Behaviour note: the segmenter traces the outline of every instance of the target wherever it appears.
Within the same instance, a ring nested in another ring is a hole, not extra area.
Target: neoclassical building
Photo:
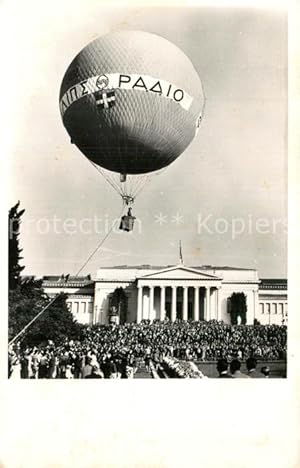
[[[90,324],[108,324],[112,318],[112,299],[116,289],[122,288],[126,302],[126,312],[121,321],[132,322],[139,322],[144,319],[157,319],[164,320],[167,316],[172,322],[178,318],[185,320],[221,320],[229,324],[231,320],[230,309],[230,298],[233,293],[244,293],[246,297],[247,311],[246,324],[253,324],[255,318],[262,324],[278,324],[287,323],[287,279],[259,279],[257,270],[240,268],[205,266],[190,267],[180,264],[175,266],[163,267],[157,267],[148,265],[132,266],[103,267],[98,270],[96,276],[92,279],[90,275],[84,277],[60,276],[43,276],[43,286],[48,295],[52,297],[59,292],[65,292],[68,296],[68,303],[71,311],[78,322]]]

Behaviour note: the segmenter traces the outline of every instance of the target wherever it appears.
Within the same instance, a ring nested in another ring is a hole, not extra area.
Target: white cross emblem
[[[99,106],[106,109],[110,107],[114,104],[115,98],[114,92],[113,91],[109,92],[103,91],[105,92],[102,92],[98,100],[97,98],[96,101],[97,106]]]

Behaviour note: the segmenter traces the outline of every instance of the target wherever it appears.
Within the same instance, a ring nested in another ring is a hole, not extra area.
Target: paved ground
[[[287,363],[284,361],[258,361],[257,368],[260,372],[261,366],[269,366],[270,370],[270,378],[285,378],[287,371]],[[202,371],[204,375],[210,378],[218,378],[218,374],[215,361],[205,362],[199,361],[195,363],[201,371]],[[138,368],[136,373],[134,375],[134,379],[151,379],[153,378],[150,372],[148,372],[143,361],[138,362]],[[246,365],[243,361],[241,368],[241,372],[247,373]],[[160,372],[158,372],[160,378],[165,378],[165,376]]]
[[[150,372],[148,372],[144,364],[142,363],[141,363],[138,368],[136,373],[134,374],[134,378],[137,379],[147,379],[152,378],[152,376]]]
[[[270,378],[285,378],[287,371],[287,363],[284,361],[259,361],[257,365],[257,370],[260,371],[262,366],[268,366],[270,369]],[[212,378],[218,378],[218,373],[216,367],[216,362],[204,362],[198,361],[196,363],[200,371],[202,371],[205,376]],[[247,373],[246,364],[243,362],[240,370],[244,373]]]
[[[284,361],[258,361],[257,368],[260,372],[261,366],[269,366],[270,370],[270,378],[285,378],[287,374],[287,363]],[[212,361],[208,362],[204,362],[198,361],[196,363],[198,367],[203,373],[206,376],[210,378],[218,378],[218,373],[216,367],[216,362]],[[140,362],[138,368],[138,369],[134,377],[138,379],[145,379],[153,378],[150,372],[147,371],[145,366],[143,362]],[[241,368],[242,372],[247,373],[246,365],[243,361]],[[160,378],[165,378],[165,376],[158,372]]]

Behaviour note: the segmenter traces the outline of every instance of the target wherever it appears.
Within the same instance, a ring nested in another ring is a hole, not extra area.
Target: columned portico
[[[208,298],[210,294],[210,288],[202,286],[179,286],[175,285],[169,286],[159,286],[160,292],[158,296],[154,285],[147,285],[143,286],[139,285],[137,296],[137,322],[139,323],[144,319],[148,319],[152,320],[156,318],[163,320],[166,318],[166,299],[169,306],[169,319],[174,322],[179,316],[185,321],[189,319],[196,321],[200,321],[200,308],[204,309],[204,319],[209,320],[212,318],[217,318],[219,308],[217,293],[213,305]],[[212,312],[208,309],[212,307],[216,310]],[[171,290],[167,297],[166,289]],[[204,290],[204,296],[199,292]],[[155,303],[159,305],[155,309]],[[218,290],[216,287],[216,293]]]
[[[175,268],[171,268],[157,273],[141,276],[137,281],[138,291],[138,306],[137,321],[144,319],[148,319],[152,320],[157,319],[164,320],[167,316],[172,322],[179,318],[185,321],[191,319],[195,321],[203,320],[209,320],[218,316],[218,296],[217,291],[221,284],[221,278],[181,266]],[[213,306],[214,310],[210,310]]]

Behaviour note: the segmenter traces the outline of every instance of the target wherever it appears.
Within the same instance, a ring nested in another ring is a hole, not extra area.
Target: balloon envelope
[[[201,120],[204,102],[204,98],[200,79],[189,58],[176,46],[167,40],[154,34],[138,31],[118,31],[103,36],[90,43],[77,55],[68,68],[63,79],[60,92],[60,108],[63,122],[74,144],[93,162],[105,169],[124,174],[144,174],[164,168],[176,159],[187,147],[194,138]]]

